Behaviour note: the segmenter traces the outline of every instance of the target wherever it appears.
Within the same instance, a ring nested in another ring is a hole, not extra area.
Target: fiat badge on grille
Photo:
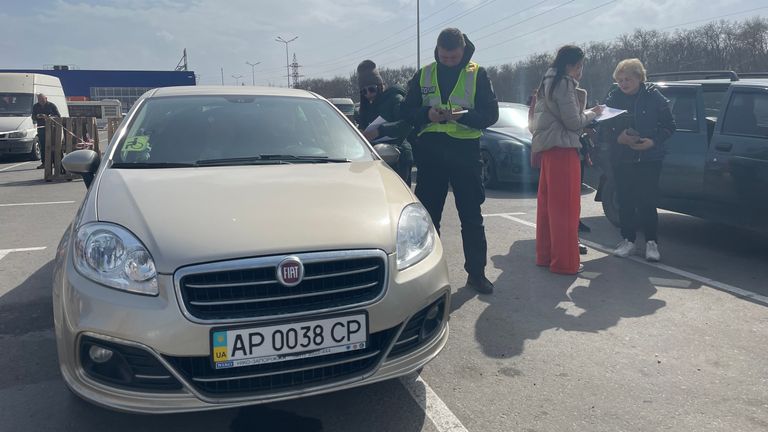
[[[304,268],[302,263],[298,257],[287,257],[278,264],[277,269],[277,277],[279,282],[286,287],[292,287],[300,284],[304,276]]]

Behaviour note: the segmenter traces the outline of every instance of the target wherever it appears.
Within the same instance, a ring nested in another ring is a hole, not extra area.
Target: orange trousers
[[[580,214],[580,193],[581,171],[578,149],[573,148],[553,148],[542,153],[540,176],[537,201],[536,264],[540,266],[547,266],[553,273],[576,274],[580,264],[580,257],[578,247],[578,225]]]

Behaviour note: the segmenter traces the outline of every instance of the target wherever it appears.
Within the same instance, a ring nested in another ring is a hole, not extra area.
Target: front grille
[[[385,285],[385,260],[380,256],[345,257],[341,259],[325,255],[319,259],[317,254],[306,254],[307,259],[300,257],[304,263],[305,274],[301,283],[293,287],[287,287],[278,282],[276,274],[277,259],[271,258],[260,263],[258,259],[245,261],[242,268],[196,272],[184,275],[179,281],[181,294],[186,309],[193,316],[202,320],[224,320],[279,316],[315,311],[328,310],[370,302],[380,297]],[[209,265],[201,267],[211,268],[216,265]]]
[[[378,364],[397,330],[396,326],[395,328],[371,334],[366,348],[360,350],[344,352],[330,355],[228,369],[215,369],[212,365],[210,357],[178,357],[166,356],[167,361],[193,385],[196,389],[205,394],[213,396],[250,396],[301,387],[322,385],[368,373]]]

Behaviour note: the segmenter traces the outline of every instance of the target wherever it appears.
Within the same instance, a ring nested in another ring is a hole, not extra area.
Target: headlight
[[[424,207],[419,203],[413,203],[404,208],[400,216],[397,233],[397,264],[398,270],[403,270],[419,262],[431,253],[434,248],[435,242],[435,231],[430,216]]]
[[[9,134],[9,138],[13,139],[24,138],[28,135],[28,132],[25,130],[21,131],[19,131],[13,132]]]
[[[80,227],[77,233],[74,249],[74,263],[77,270],[85,277],[95,282],[117,289],[140,294],[151,295],[158,295],[157,275],[153,259],[141,242],[131,233],[126,229],[116,225],[104,223],[92,223]]]

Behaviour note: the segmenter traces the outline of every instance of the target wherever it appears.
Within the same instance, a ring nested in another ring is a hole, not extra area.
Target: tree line
[[[737,72],[768,72],[768,19],[757,17],[741,21],[724,21],[714,22],[691,29],[668,32],[639,29],[608,42],[592,42],[583,47],[588,57],[580,85],[590,93],[590,102],[604,99],[613,81],[612,74],[617,63],[625,58],[639,58],[650,73],[698,70],[733,70]],[[525,103],[554,57],[554,52],[534,54],[519,62],[487,67],[488,73],[500,101]],[[294,87],[313,91],[325,97],[348,97],[357,102],[359,98],[356,72],[346,77],[306,79],[298,83]],[[404,66],[399,68],[380,68],[381,76],[388,85],[405,85],[415,72],[415,67]]]

